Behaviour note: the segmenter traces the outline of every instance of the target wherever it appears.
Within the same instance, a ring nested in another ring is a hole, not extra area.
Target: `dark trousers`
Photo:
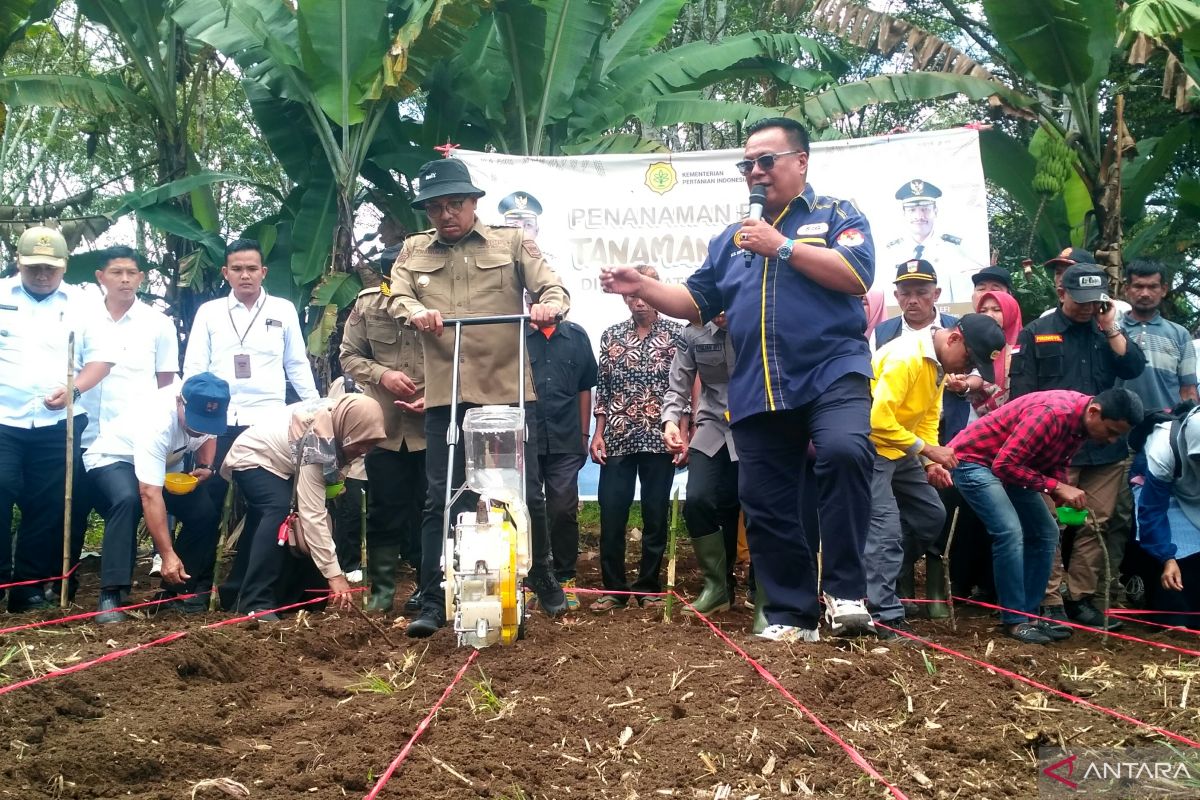
[[[671,453],[636,453],[609,457],[600,470],[598,490],[600,513],[600,552],[603,588],[618,591],[630,591],[625,569],[626,529],[630,508],[635,494],[635,482],[640,478],[641,490],[640,495],[643,526],[639,572],[632,588],[635,592],[661,592],[660,571],[668,535],[670,490],[675,470]]]
[[[747,536],[756,581],[766,590],[768,622],[814,629],[820,613],[815,567],[816,555],[810,544],[802,501],[815,501],[821,529],[822,579],[824,592],[840,599],[862,599],[865,595],[864,546],[870,519],[870,487],[875,451],[868,439],[870,407],[869,383],[864,376],[849,374],[838,379],[816,399],[801,408],[756,414],[732,426],[739,458],[739,495],[747,520]],[[809,487],[805,468],[809,441],[814,445],[813,477],[816,485]]]
[[[421,595],[424,610],[445,615],[445,594],[441,586],[444,575],[441,563],[443,551],[443,521],[445,513],[451,513],[451,530],[460,512],[474,509],[479,495],[465,491],[450,510],[444,508],[449,449],[446,438],[450,422],[450,406],[441,406],[425,410],[427,496],[422,521]],[[544,508],[544,498],[537,480],[536,454],[537,442],[532,440],[525,443],[526,452],[525,467],[526,499],[530,512],[532,563],[529,577],[550,575],[550,547],[545,514],[535,512],[534,508]],[[455,489],[465,482],[465,461],[461,434],[455,450],[452,485]],[[456,424],[460,429],[467,410],[477,406],[459,403]],[[526,403],[526,420],[536,419],[534,403]]]
[[[547,454],[538,456],[539,481],[542,486],[545,499],[545,512],[550,540],[553,570],[556,579],[561,583],[575,578],[579,548],[578,507],[579,500],[578,475],[586,460],[586,454]]]
[[[410,451],[404,446],[399,452],[376,447],[366,455],[365,461],[368,478],[367,495],[367,547],[400,548],[401,556],[415,567],[421,565],[421,522],[427,494],[425,450]]]
[[[722,447],[713,457],[693,448],[689,449],[687,492],[683,513],[690,537],[695,538],[722,531],[725,549],[729,585],[733,586],[732,576],[737,559],[738,524],[741,511],[738,495],[738,462],[730,459],[728,447]]]
[[[326,502],[332,524],[335,549],[340,567],[344,573],[360,569],[363,533],[363,501],[367,481],[347,477],[344,482],[344,491],[337,497]]]
[[[206,482],[206,486],[199,488],[206,489],[215,507],[221,512],[224,508],[225,500],[228,488],[228,483],[220,474],[220,468],[230,448],[237,437],[247,430],[249,426],[229,426],[224,434],[216,437],[217,446],[213,462],[214,474]]]
[[[142,516],[142,504],[133,464],[125,461],[93,469],[87,474],[93,487],[93,499],[105,521],[100,577],[101,589],[128,589],[131,585],[136,553],[136,535],[137,525]],[[183,585],[162,586],[176,592],[208,591],[212,584],[218,532],[219,513],[213,505],[209,494],[200,488],[184,496],[163,493],[168,512],[182,522],[183,530],[174,544],[175,550],[191,578]]]
[[[278,529],[291,510],[292,482],[261,468],[234,471],[233,479],[246,502],[246,515],[243,530],[237,546],[237,553],[232,570],[220,588],[220,599],[223,610],[245,613],[272,609],[278,606],[279,587],[289,556],[288,549],[277,544]]]
[[[66,461],[66,423],[62,420],[56,425],[28,428],[0,425],[0,518],[5,544],[0,550],[0,583],[53,577],[62,574],[63,528]],[[79,442],[88,417],[81,414],[76,416],[74,427],[74,489],[81,486],[84,473]],[[11,589],[12,596],[24,602],[40,594],[43,587],[34,585]],[[13,505],[20,509],[21,519],[14,552],[11,539]],[[82,528],[76,524],[73,531],[72,558],[77,559],[82,542]]]

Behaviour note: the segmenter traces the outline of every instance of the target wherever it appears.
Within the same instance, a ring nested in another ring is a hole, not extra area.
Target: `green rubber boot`
[[[948,600],[945,584],[946,576],[945,565],[942,557],[927,555],[926,560],[926,597],[932,601],[943,601],[927,603],[930,619],[948,618],[950,614],[948,606],[943,602]]]
[[[759,634],[770,625],[765,615],[765,606],[767,602],[765,591],[761,584],[757,582],[756,587],[754,617],[752,627],[752,634]]]
[[[896,587],[897,595],[901,600],[907,618],[913,618],[919,615],[919,604],[910,601],[915,595],[915,565],[905,561],[898,578]]]
[[[718,532],[692,539],[692,545],[703,574],[704,585],[700,595],[692,602],[696,611],[704,615],[728,610],[731,604],[727,581],[727,558],[723,532]]]
[[[367,604],[367,611],[391,612],[393,606],[396,589],[396,576],[401,550],[399,546],[367,547],[366,575],[371,584]]]

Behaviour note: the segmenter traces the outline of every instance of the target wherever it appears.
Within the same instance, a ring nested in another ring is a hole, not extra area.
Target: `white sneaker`
[[[819,630],[815,629],[807,629],[781,624],[772,624],[756,635],[760,638],[788,643],[795,642],[820,642]]]
[[[151,566],[149,572],[149,576],[160,576],[162,567],[162,557],[156,553],[153,556]]]
[[[830,628],[830,634],[837,636],[865,634],[875,631],[873,621],[864,601],[839,599],[826,593],[822,595],[825,603],[825,618]]]
[[[363,580],[363,571],[360,569],[345,573],[345,577],[348,582],[354,584],[361,583]]]

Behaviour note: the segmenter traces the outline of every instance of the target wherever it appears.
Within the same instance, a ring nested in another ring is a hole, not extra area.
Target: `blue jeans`
[[[1001,612],[1001,623],[1010,625],[1028,621],[1025,614],[1016,612],[1036,613],[1049,579],[1059,532],[1058,527],[1039,492],[1003,484],[988,467],[963,461],[952,473],[955,484],[964,499],[976,513],[992,537],[993,570],[999,605],[1011,610]]]

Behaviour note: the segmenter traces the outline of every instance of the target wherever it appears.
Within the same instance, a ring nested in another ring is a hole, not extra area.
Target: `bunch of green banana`
[[[1071,149],[1064,139],[1055,133],[1049,132],[1044,128],[1038,128],[1031,141],[1030,151],[1036,160],[1036,170],[1032,184],[1035,191],[1051,197],[1061,193],[1073,167],[1075,157]]]

